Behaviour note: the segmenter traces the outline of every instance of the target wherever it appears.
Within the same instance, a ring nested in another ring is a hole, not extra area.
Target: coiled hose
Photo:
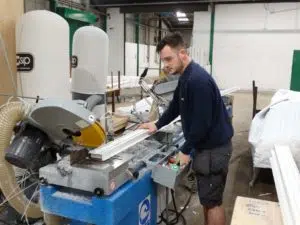
[[[44,216],[44,221],[46,224],[47,225],[59,225],[63,223],[63,219],[60,217],[54,215],[48,214],[45,213]]]
[[[11,102],[2,107],[0,113],[0,187],[3,194],[10,204],[17,212],[30,218],[41,218],[43,215],[38,204],[29,201],[24,194],[20,188],[16,180],[15,173],[12,165],[8,163],[5,159],[5,149],[9,146],[11,138],[13,134],[13,130],[16,124],[20,121],[24,119],[26,114],[26,107],[24,103],[20,102]],[[15,193],[21,193],[13,198],[14,192]]]

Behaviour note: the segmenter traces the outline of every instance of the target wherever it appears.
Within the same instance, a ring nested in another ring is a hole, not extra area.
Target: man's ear
[[[179,50],[179,53],[182,55],[186,55],[187,53],[186,49],[182,48]]]

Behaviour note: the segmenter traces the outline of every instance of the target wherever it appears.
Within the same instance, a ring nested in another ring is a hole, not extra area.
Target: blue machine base
[[[42,211],[46,213],[63,217],[70,220],[70,224],[75,225],[93,224],[98,225],[155,225],[157,218],[157,199],[156,186],[151,177],[150,171],[138,180],[128,182],[121,187],[114,193],[110,196],[98,197],[88,194],[90,193],[71,194],[71,190],[59,188],[51,185],[42,185],[40,191],[40,198]]]

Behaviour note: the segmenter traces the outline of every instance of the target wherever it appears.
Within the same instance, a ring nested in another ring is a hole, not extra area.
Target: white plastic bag
[[[249,135],[249,143],[251,144],[254,167],[265,168],[271,168],[269,160],[271,154],[271,150],[274,146],[274,144],[290,145],[289,146],[295,158],[298,168],[300,168],[300,92],[296,92],[288,90],[278,90],[273,97],[269,106],[265,108],[255,116],[251,124]]]

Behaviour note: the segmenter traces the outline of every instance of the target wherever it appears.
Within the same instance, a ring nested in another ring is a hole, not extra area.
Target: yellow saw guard
[[[89,126],[80,130],[81,134],[79,137],[77,137],[73,136],[73,141],[77,144],[82,146],[89,147],[93,148],[98,147],[105,142],[106,138],[105,130],[103,128],[100,123],[96,121],[97,122],[95,122]]]

